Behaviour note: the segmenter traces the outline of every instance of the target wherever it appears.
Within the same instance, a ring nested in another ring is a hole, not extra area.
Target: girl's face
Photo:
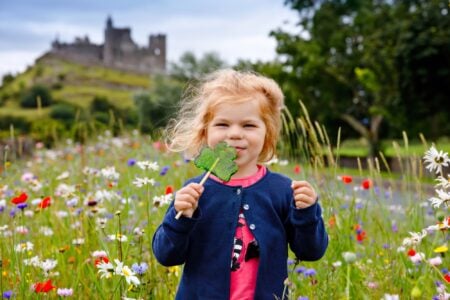
[[[239,168],[237,173],[233,175],[234,179],[252,175],[257,172],[257,163],[265,141],[266,127],[260,115],[260,110],[258,101],[257,99],[239,103],[222,103],[217,106],[214,112],[214,116],[208,125],[206,137],[208,146],[213,147],[219,142],[224,141],[229,145],[235,148],[237,152],[237,158],[235,161]]]

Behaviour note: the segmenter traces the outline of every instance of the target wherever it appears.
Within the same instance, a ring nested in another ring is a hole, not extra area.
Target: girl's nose
[[[228,137],[231,139],[241,139],[243,137],[243,133],[241,129],[237,126],[232,126],[229,128]]]

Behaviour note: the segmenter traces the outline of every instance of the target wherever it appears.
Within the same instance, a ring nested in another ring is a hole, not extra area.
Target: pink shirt
[[[248,249],[255,240],[254,236],[247,225],[244,214],[240,212],[238,223],[235,234],[234,246],[231,261],[231,265],[230,300],[240,300],[253,299],[254,297],[259,261],[259,256],[247,260],[245,259]],[[232,179],[226,183],[215,176],[211,176],[213,179],[229,186],[238,186],[247,187],[259,181],[266,173],[266,167],[258,165],[258,171],[254,174],[248,177]]]

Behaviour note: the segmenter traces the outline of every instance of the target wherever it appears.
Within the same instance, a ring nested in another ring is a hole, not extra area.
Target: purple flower
[[[306,277],[311,276],[315,276],[317,274],[315,270],[316,269],[311,268],[304,271],[304,276]]]
[[[297,267],[295,271],[297,272],[295,273],[301,274],[305,272],[306,268],[302,266],[298,267]]]
[[[295,261],[292,259],[288,259],[287,261],[287,265],[293,265]]]
[[[147,270],[148,269],[148,265],[144,262],[143,262],[139,264],[135,263],[131,267],[133,271],[139,275],[140,275],[144,274]]]
[[[16,207],[22,210],[23,210],[29,205],[26,203],[19,203]]]
[[[161,177],[162,176],[166,175],[166,174],[168,171],[170,167],[169,166],[166,166],[162,167],[162,168],[160,172]]]
[[[12,290],[8,290],[8,291],[3,292],[3,298],[8,299],[10,299],[12,297],[13,293],[13,292]]]
[[[9,212],[10,217],[15,217],[17,210],[18,209],[14,208]]]
[[[309,298],[305,296],[300,296],[296,299],[299,300],[309,300]]]
[[[362,209],[364,207],[363,203],[357,203],[355,207],[357,209]]]
[[[398,232],[398,227],[396,223],[393,223],[391,227],[393,232]]]
[[[134,166],[136,164],[136,160],[134,159],[129,159],[127,163],[128,166]]]

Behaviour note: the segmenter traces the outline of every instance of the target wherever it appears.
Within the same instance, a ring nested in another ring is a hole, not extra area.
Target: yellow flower
[[[448,248],[446,244],[443,245],[434,249],[434,252],[437,253],[443,253],[448,251]]]

